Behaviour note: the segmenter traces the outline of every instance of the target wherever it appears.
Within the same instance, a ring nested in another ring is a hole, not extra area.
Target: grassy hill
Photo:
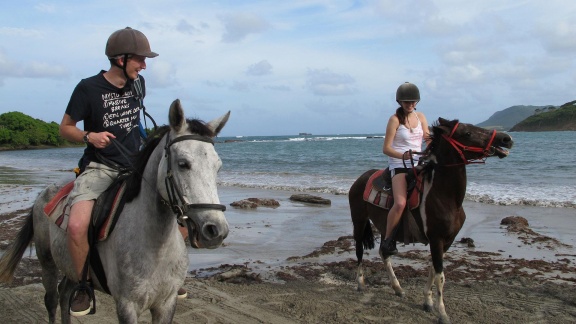
[[[515,125],[525,119],[544,109],[546,109],[551,106],[531,106],[520,105],[516,106],[513,106],[503,110],[495,113],[489,118],[485,121],[475,125],[477,126],[492,129],[496,129],[502,131],[507,131]]]
[[[559,107],[553,107],[542,110],[513,126],[509,131],[528,131],[532,132],[539,131],[576,131],[576,100],[564,104]]]

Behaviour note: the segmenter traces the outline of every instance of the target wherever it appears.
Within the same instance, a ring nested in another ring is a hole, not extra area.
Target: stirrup
[[[90,315],[95,314],[96,310],[96,301],[95,297],[94,290],[91,286],[88,281],[84,281],[79,283],[72,289],[69,299],[68,308],[71,304],[77,292],[81,291],[85,291],[89,295],[92,304],[91,309],[89,313],[86,314]]]

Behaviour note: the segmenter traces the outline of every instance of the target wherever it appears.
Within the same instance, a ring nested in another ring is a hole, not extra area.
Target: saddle
[[[376,171],[368,180],[363,196],[365,201],[384,209],[388,210],[393,206],[392,183],[391,174],[389,168]],[[413,172],[407,172],[408,209],[413,210],[419,207],[422,189],[422,181],[421,176],[415,176]]]
[[[121,212],[125,203],[124,198],[125,186],[125,182],[118,180],[111,184],[109,188],[96,200],[92,213],[91,220],[91,226],[96,234],[97,241],[102,241],[106,239],[112,231]],[[74,181],[71,181],[61,188],[56,194],[43,208],[44,214],[59,227],[65,231],[67,230],[69,216],[71,207],[68,197],[74,186]]]
[[[115,181],[99,196],[94,205],[91,217],[91,222],[88,231],[88,241],[90,248],[87,263],[95,273],[102,288],[106,293],[110,294],[105,273],[103,267],[97,248],[97,243],[106,239],[112,232],[125,203],[124,195],[126,187],[126,183],[122,177]],[[55,196],[45,205],[43,210],[45,215],[52,221],[62,229],[66,231],[70,212],[70,203],[68,197],[74,186],[74,181],[71,181],[59,190]],[[88,273],[84,270],[83,281]],[[86,285],[85,281],[82,283]]]
[[[423,185],[421,167],[415,167],[416,173],[412,172],[407,172],[408,196],[408,202],[394,235],[395,240],[402,242],[406,244],[419,242],[425,244],[429,243],[424,231],[422,219],[419,212],[411,212],[419,207],[421,202]],[[383,209],[389,210],[393,205],[394,201],[393,199],[391,174],[388,168],[376,171],[368,180],[364,191],[363,197],[364,201]]]

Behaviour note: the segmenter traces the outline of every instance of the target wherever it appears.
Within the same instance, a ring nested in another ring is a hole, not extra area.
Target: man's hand
[[[111,144],[111,139],[116,138],[112,133],[108,132],[103,132],[97,133],[93,132],[92,131],[89,135],[89,143],[95,147],[101,149],[105,148],[106,147]]]

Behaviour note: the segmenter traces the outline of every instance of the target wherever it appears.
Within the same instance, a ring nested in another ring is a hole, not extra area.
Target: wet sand
[[[221,202],[229,207],[226,213],[231,231],[223,247],[215,250],[189,250],[190,274],[185,283],[190,297],[179,302],[174,322],[182,323],[431,323],[436,321],[436,314],[424,312],[421,307],[423,301],[422,292],[426,280],[429,254],[425,245],[399,246],[400,254],[393,258],[396,274],[407,294],[403,299],[394,295],[376,250],[366,251],[365,262],[369,290],[362,293],[356,291],[356,268],[347,197],[312,193],[332,200],[331,206],[315,206],[289,201],[290,192],[224,187],[220,189]],[[445,301],[447,311],[454,323],[570,323],[576,321],[576,249],[576,217],[573,209],[545,208],[522,206],[497,206],[466,202],[467,220],[457,240],[445,257]],[[13,285],[0,285],[0,322],[46,322],[46,316],[42,301],[43,295],[38,265],[33,255],[26,254]],[[21,219],[37,193],[35,187],[1,185],[0,193],[0,243],[5,244],[11,240]],[[98,314],[73,320],[77,323],[116,322],[111,297],[98,293]],[[275,209],[262,207],[252,210],[235,209],[228,204],[249,197],[277,199],[281,206]],[[528,220],[530,231],[510,231],[499,223],[507,216],[520,216]],[[142,323],[150,322],[149,313],[141,318]],[[473,239],[474,247],[469,246],[467,238]]]

